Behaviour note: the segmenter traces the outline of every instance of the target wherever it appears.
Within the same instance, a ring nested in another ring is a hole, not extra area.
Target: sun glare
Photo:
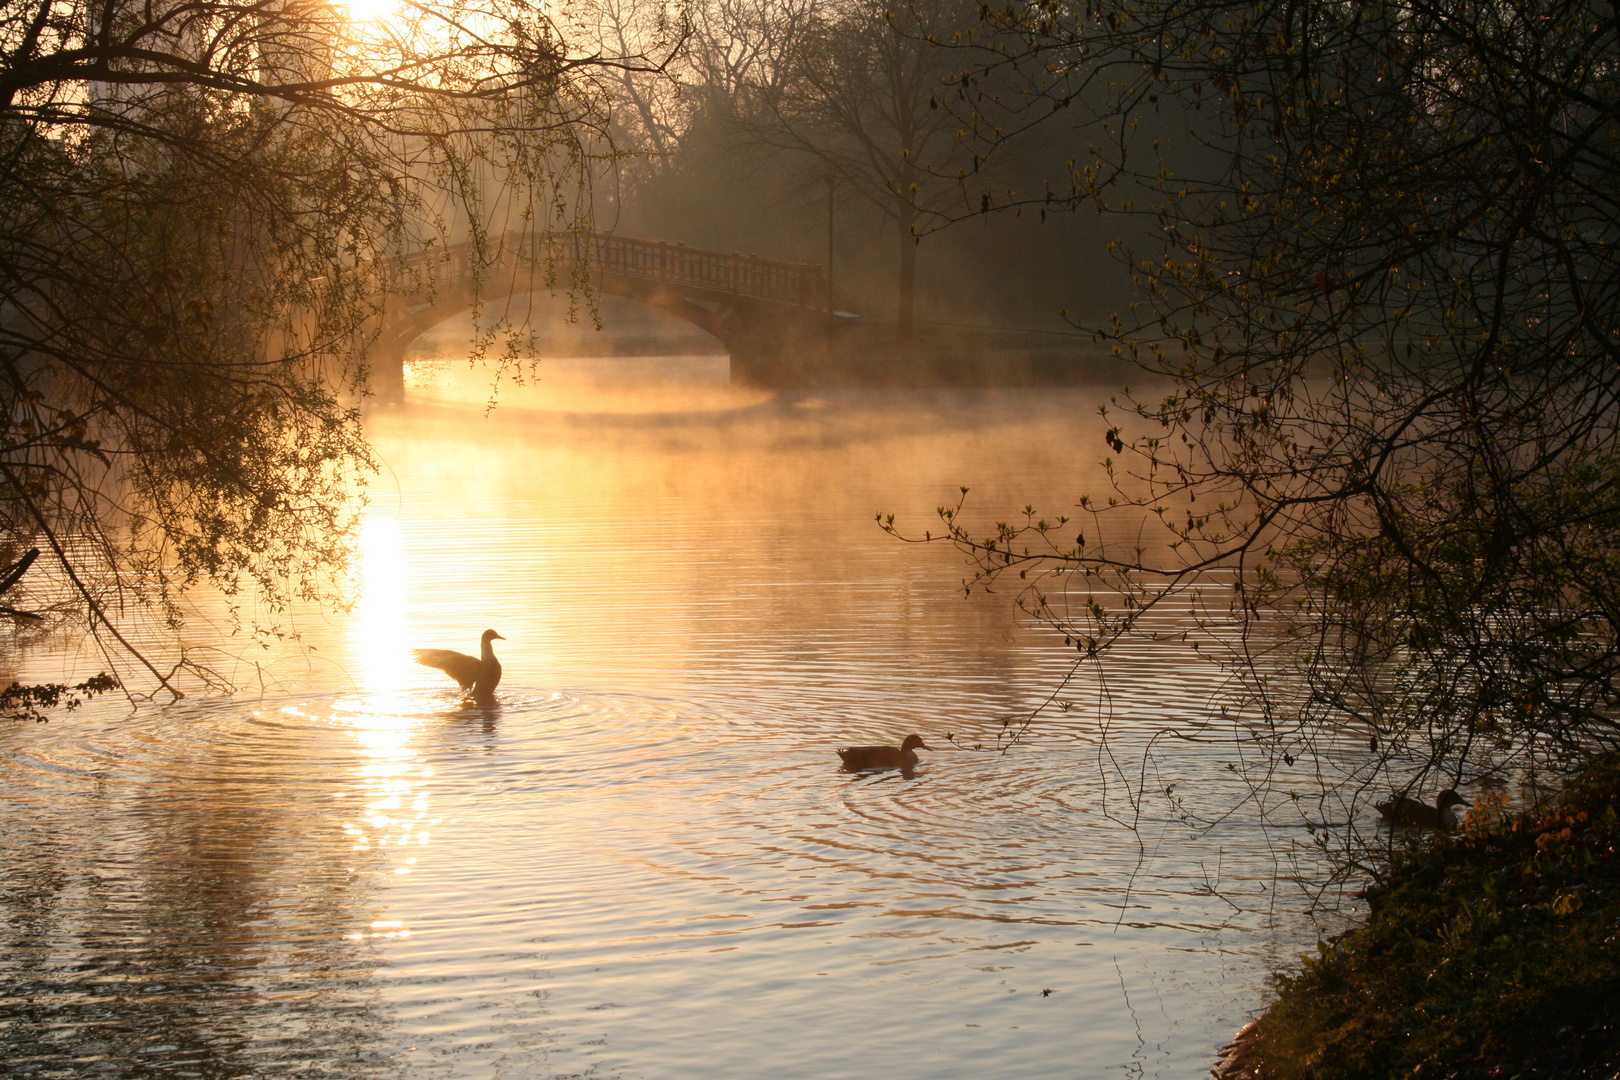
[[[349,0],[347,7],[350,19],[358,23],[371,23],[384,22],[397,15],[399,9],[398,0]]]
[[[390,518],[370,517],[365,522],[360,536],[361,574],[358,627],[361,638],[356,644],[364,688],[372,692],[396,689],[409,681],[411,665],[409,661],[406,619],[406,571],[400,527],[397,521]]]

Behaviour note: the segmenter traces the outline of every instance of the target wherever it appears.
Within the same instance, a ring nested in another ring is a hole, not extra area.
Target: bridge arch
[[[495,255],[481,260],[476,245],[466,243],[424,253],[399,263],[400,281],[415,286],[409,291],[396,291],[384,306],[380,331],[373,352],[378,393],[385,400],[399,400],[403,394],[403,359],[410,342],[431,327],[480,303],[554,287],[546,279],[546,266],[557,267],[559,283],[629,298],[664,310],[707,331],[722,342],[734,358],[754,360],[822,338],[831,315],[826,279],[820,267],[696,249],[677,244],[594,233],[573,234],[511,233],[492,246]]]

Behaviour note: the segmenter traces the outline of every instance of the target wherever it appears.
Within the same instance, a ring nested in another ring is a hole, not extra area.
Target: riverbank
[[[835,321],[825,342],[809,342],[785,355],[774,354],[757,358],[732,356],[733,379],[772,389],[1089,385],[1100,384],[1115,388],[1142,380],[1141,369],[1112,355],[1110,348],[1091,335],[1070,328],[997,326],[951,321],[919,322],[908,340],[899,340],[893,319],[864,318]]]
[[[1396,857],[1382,883],[1368,893],[1374,910],[1366,925],[1322,946],[1295,974],[1276,977],[1277,1001],[1236,1039],[1215,1074],[1230,1080],[1348,1080],[1373,1077],[1612,1078],[1620,1074],[1620,831],[1615,804],[1620,793],[1620,758],[1610,758],[1590,768],[1553,803],[1453,837],[1430,837]]]
[[[1037,324],[998,325],[948,320],[919,321],[909,339],[899,340],[894,318],[838,318],[807,339],[788,338],[750,355],[743,349],[730,357],[732,381],[766,390],[967,388],[1101,385],[1111,390],[1143,382],[1141,369],[1112,355],[1109,345],[1054,318]],[[568,306],[567,299],[536,294],[512,300],[488,313],[486,324],[504,321],[521,328],[519,348],[540,360],[557,359],[724,355],[727,346],[693,324],[649,306],[614,296],[599,296],[595,311]],[[478,332],[466,317],[449,320],[422,335],[412,344],[406,361],[425,361],[464,356]],[[492,350],[497,355],[506,344],[503,338]]]

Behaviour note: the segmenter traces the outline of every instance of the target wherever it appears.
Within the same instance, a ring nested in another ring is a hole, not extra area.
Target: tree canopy
[[[1615,744],[1620,693],[1620,445],[1620,67],[1620,21],[1613,7],[1574,0],[1134,0],[1119,5],[1044,1],[982,8],[980,37],[959,46],[958,112],[990,153],[1052,117],[1082,110],[1095,136],[1066,173],[1035,193],[984,190],[985,205],[1096,209],[1144,221],[1149,241],[1119,247],[1132,266],[1138,299],[1097,332],[1144,367],[1148,390],[1122,396],[1102,426],[1117,487],[1058,515],[971,528],[959,507],[943,509],[949,536],[977,561],[979,584],[1015,571],[1028,583],[1022,603],[1089,657],[1173,604],[1222,641],[1248,695],[1236,708],[1246,737],[1264,749],[1255,790],[1302,759],[1323,782],[1317,798],[1293,803],[1319,836],[1354,844],[1356,810],[1368,795],[1474,778]],[[1021,81],[1014,122],[977,115],[985,77]],[[1147,513],[1163,527],[1159,539],[1106,543],[1109,515]]]
[[[358,503],[371,462],[356,409],[367,388],[366,348],[386,289],[412,286],[388,270],[390,257],[457,236],[488,246],[495,215],[567,229],[588,213],[589,156],[599,152],[596,79],[609,70],[659,65],[656,59],[571,54],[544,5],[482,0],[341,6],[315,0],[19,1],[0,4],[0,543],[11,555],[39,546],[63,607],[83,614],[115,669],[178,693],[181,674],[207,675],[186,659],[162,667],[126,630],[131,612],[156,610],[176,624],[178,589],[199,581],[278,606],[298,597],[339,603]]]

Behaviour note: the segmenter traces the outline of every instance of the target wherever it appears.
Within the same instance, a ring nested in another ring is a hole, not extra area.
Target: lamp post
[[[832,173],[828,173],[825,177],[827,193],[827,253],[826,268],[827,300],[828,314],[832,314],[835,308],[833,299],[834,279],[834,233],[835,183]]]

